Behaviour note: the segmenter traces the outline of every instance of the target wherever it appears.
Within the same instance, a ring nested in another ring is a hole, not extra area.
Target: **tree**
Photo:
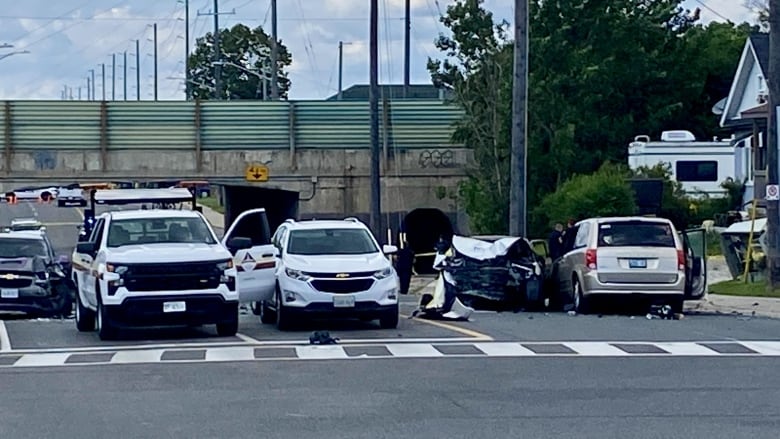
[[[744,5],[749,9],[753,11],[757,16],[760,25],[763,30],[768,30],[769,26],[769,0],[745,0]]]
[[[528,181],[528,206],[535,206],[573,174],[589,174],[609,160],[625,164],[628,142],[637,134],[657,135],[671,127],[683,127],[705,137],[717,129],[717,120],[711,113],[711,106],[726,95],[748,29],[730,24],[704,27],[695,23],[699,14],[680,8],[680,0],[635,0],[590,0],[586,6],[575,0],[534,1],[530,5]],[[459,192],[477,233],[506,233],[507,225],[512,65],[512,51],[504,23],[495,24],[492,14],[482,7],[483,0],[459,0],[449,7],[441,20],[452,34],[440,36],[436,44],[446,57],[443,61],[429,59],[428,67],[434,84],[454,89],[454,101],[464,109],[465,115],[455,128],[454,139],[472,147],[476,164]],[[546,223],[536,210],[530,221],[532,233],[541,234]]]
[[[272,39],[261,27],[252,29],[242,24],[238,24],[230,29],[220,29],[220,51],[222,55],[222,95],[219,99],[265,99],[270,96],[271,84],[270,58]],[[191,80],[190,99],[214,99],[215,74],[214,61],[214,42],[213,33],[209,33],[197,39],[195,50],[189,57],[188,65]],[[279,41],[278,78],[280,98],[286,98],[291,84],[284,69],[292,63],[291,55],[286,46]],[[263,76],[266,81],[260,81]]]

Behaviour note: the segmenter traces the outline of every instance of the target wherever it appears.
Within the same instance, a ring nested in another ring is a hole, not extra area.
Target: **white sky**
[[[117,53],[116,98],[122,99],[122,51],[128,51],[128,99],[135,99],[135,38],[140,40],[141,68],[141,100],[153,99],[153,51],[151,23],[158,23],[158,56],[159,100],[183,99],[184,21],[184,0],[26,0],[20,1],[2,0],[3,6],[0,10],[0,44],[14,44],[14,49],[0,49],[0,56],[14,50],[29,50],[30,54],[19,54],[0,60],[0,99],[60,99],[63,86],[74,87],[74,98],[79,86],[83,86],[82,97],[86,99],[86,82],[90,69],[95,69],[96,93],[101,98],[101,62],[106,64],[107,99],[111,99],[111,53]],[[368,83],[368,0],[278,0],[279,37],[294,55],[289,77],[292,81],[291,100],[322,99],[337,92],[337,47],[340,40],[353,43],[344,47],[344,89],[355,83]],[[432,41],[445,29],[437,19],[452,0],[412,0],[412,36],[411,83],[430,83],[425,66],[428,57],[440,57]],[[403,0],[380,0],[380,83],[400,83],[403,79]],[[241,22],[253,27],[261,24],[270,33],[270,0],[221,0],[219,4],[221,13],[235,11],[235,15],[220,15],[220,26],[230,26]],[[703,21],[730,19],[735,22],[752,21],[754,16],[741,0],[687,0],[684,5],[691,8],[701,7]],[[194,46],[194,39],[213,29],[213,16],[198,16],[197,12],[208,13],[213,9],[213,0],[190,0],[190,36]],[[486,0],[485,5],[497,18],[512,21],[513,10],[511,0]]]

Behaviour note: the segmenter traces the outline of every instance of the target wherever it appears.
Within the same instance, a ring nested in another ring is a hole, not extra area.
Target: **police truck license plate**
[[[163,311],[167,313],[168,312],[181,312],[186,311],[186,302],[182,301],[175,302],[164,302],[163,307]]]
[[[355,296],[333,296],[333,303],[334,307],[342,308],[351,307],[355,306]]]
[[[19,297],[19,293],[18,289],[3,289],[1,290],[0,291],[0,297],[4,298],[8,298],[15,299]]]

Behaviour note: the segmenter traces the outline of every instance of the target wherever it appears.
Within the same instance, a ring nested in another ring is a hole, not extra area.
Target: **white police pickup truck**
[[[234,336],[238,329],[238,307],[241,300],[249,301],[263,299],[256,290],[249,291],[250,297],[240,297],[240,281],[234,259],[253,246],[250,238],[232,237],[225,248],[201,213],[191,210],[160,209],[107,211],[96,218],[88,239],[78,243],[73,259],[73,277],[77,287],[76,324],[80,331],[97,330],[101,339],[115,338],[123,327],[129,327],[216,324],[218,335]],[[133,189],[98,191],[91,195],[94,204],[125,204],[129,201],[157,202],[163,204],[189,200],[192,196],[187,189]]]

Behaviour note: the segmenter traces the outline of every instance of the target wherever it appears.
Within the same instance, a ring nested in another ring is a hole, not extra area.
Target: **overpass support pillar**
[[[12,107],[10,101],[4,101],[4,157],[5,165],[4,169],[7,174],[11,174],[12,152]]]

